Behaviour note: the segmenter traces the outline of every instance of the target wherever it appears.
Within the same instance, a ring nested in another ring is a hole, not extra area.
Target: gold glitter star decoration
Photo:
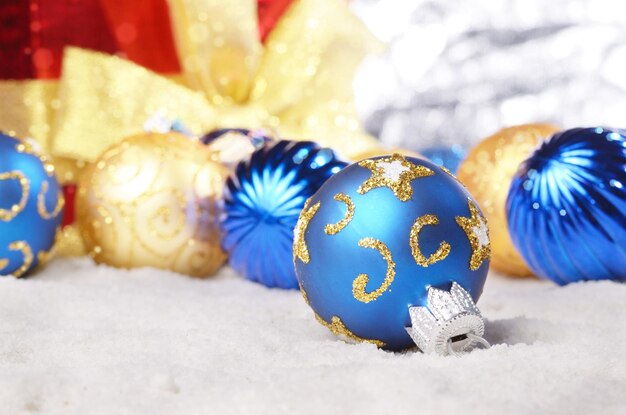
[[[408,201],[413,196],[413,190],[410,183],[414,179],[434,175],[434,172],[426,167],[413,164],[401,155],[396,153],[389,157],[372,160],[364,160],[358,163],[359,166],[368,169],[372,172],[372,176],[359,186],[357,190],[358,194],[364,194],[373,189],[381,187],[387,187],[392,190],[395,196],[402,202]]]
[[[476,270],[482,265],[483,261],[490,258],[491,252],[489,233],[486,219],[480,213],[478,209],[471,199],[468,199],[468,206],[470,213],[470,218],[459,216],[456,217],[456,222],[465,232],[472,248],[472,254],[470,260],[470,270]]]
[[[305,240],[305,233],[308,228],[309,223],[315,215],[320,206],[320,202],[315,203],[313,206],[309,207],[310,199],[306,201],[306,202],[294,229],[293,259],[295,264],[296,258],[299,258],[303,263],[307,264],[310,260],[309,252]]]

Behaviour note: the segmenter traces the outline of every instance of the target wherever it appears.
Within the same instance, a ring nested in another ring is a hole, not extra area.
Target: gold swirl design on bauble
[[[339,193],[334,196],[334,200],[342,202],[346,205],[346,212],[344,217],[338,222],[334,224],[327,224],[324,228],[324,232],[329,235],[334,235],[338,233],[346,227],[354,217],[355,206],[351,199],[347,194]]]
[[[28,271],[34,260],[34,256],[31,248],[29,244],[25,241],[16,241],[9,244],[8,249],[13,251],[17,251],[21,252],[23,256],[23,260],[21,266],[12,273],[11,275],[17,278],[21,277]],[[6,259],[0,259],[0,272],[8,265],[9,261]]]
[[[294,229],[293,260],[295,264],[296,257],[306,264],[311,260],[305,238],[305,234],[311,221],[320,207],[321,202],[317,202],[313,206],[309,207],[310,201],[310,197],[305,203],[304,207],[300,214],[299,218]]]
[[[371,292],[366,292],[366,287],[370,277],[366,274],[359,274],[353,282],[353,295],[355,299],[364,303],[368,303],[377,299],[389,288],[395,277],[395,263],[392,258],[392,255],[385,243],[373,238],[369,237],[361,239],[358,243],[359,246],[365,248],[371,248],[377,250],[386,262],[387,266],[387,269],[385,277],[380,287]]]
[[[77,199],[77,221],[87,249],[96,262],[127,268],[149,266],[201,277],[214,273],[226,258],[221,248],[218,219],[219,204],[227,171],[222,165],[213,161],[211,152],[201,143],[176,133],[160,134],[147,133],[128,138],[108,150],[94,163],[86,169],[80,182]]]
[[[21,193],[20,200],[12,205],[10,209],[0,209],[0,220],[7,222],[10,221],[23,211],[26,205],[30,191],[30,182],[21,171],[10,171],[6,172],[0,173],[0,182],[7,180],[17,180],[21,189]]]
[[[449,254],[451,250],[451,246],[447,242],[443,241],[440,244],[437,250],[432,254],[427,257],[424,256],[420,248],[419,241],[419,235],[423,227],[429,225],[435,225],[439,224],[439,220],[436,215],[427,214],[417,218],[411,228],[409,242],[414,260],[419,265],[423,267],[427,267],[437,262],[444,260]]]
[[[37,209],[39,216],[45,220],[49,220],[57,217],[61,212],[65,204],[65,200],[62,192],[60,191],[57,192],[55,208],[50,212],[47,210],[45,202],[45,197],[49,189],[49,183],[46,179],[42,183],[41,188],[38,194],[37,199]]]
[[[383,341],[375,339],[368,339],[360,337],[356,335],[346,327],[342,320],[337,316],[332,316],[330,324],[323,319],[317,314],[314,314],[318,322],[323,325],[336,335],[344,338],[350,340],[357,342],[364,342],[373,344],[380,348],[384,347],[385,343]]]

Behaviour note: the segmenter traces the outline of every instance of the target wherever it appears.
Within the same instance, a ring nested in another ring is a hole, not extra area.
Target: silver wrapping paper
[[[357,104],[367,129],[386,143],[419,150],[437,144],[460,144],[467,147],[503,127],[526,122],[552,122],[565,127],[600,125],[626,128],[626,1],[612,0],[352,0],[351,7],[377,36],[389,44],[388,52],[364,63],[355,81]]]

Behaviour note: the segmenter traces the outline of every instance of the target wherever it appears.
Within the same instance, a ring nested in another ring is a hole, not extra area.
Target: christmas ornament
[[[306,200],[332,175],[344,167],[346,163],[339,161],[331,149],[321,148],[312,142],[297,142],[282,140],[275,143],[269,143],[253,153],[249,160],[240,163],[232,176],[228,179],[224,205],[224,217],[222,221],[223,247],[229,254],[229,263],[238,272],[250,280],[259,282],[269,287],[292,288],[298,287],[292,259],[293,229]]]
[[[48,156],[41,154],[38,150],[36,144],[28,141],[22,141],[4,134],[0,133],[0,276],[12,275],[16,277],[22,277],[39,265],[44,263],[54,243],[56,233],[60,226],[63,214],[64,200],[62,191],[55,175],[55,170]]]
[[[451,146],[436,146],[420,149],[420,154],[435,163],[436,165],[445,167],[453,173],[456,174],[457,171],[462,160],[464,159],[466,152],[464,148],[458,145],[453,145]]]
[[[490,245],[487,223],[475,201],[462,185],[447,171],[429,161],[395,154],[391,156],[364,160],[347,167],[329,179],[306,204],[295,227],[294,261],[302,292],[320,322],[337,334],[356,340],[369,342],[391,350],[399,350],[412,346],[412,337],[422,351],[446,354],[470,349],[483,334],[484,326],[474,303],[480,296],[488,270]]]
[[[626,280],[626,192],[624,188],[626,181],[626,136],[623,130],[600,128],[576,128],[555,134],[541,145],[530,157],[521,164],[512,182],[507,201],[509,228],[513,242],[534,273],[562,285],[576,281],[609,279]]]
[[[272,138],[264,130],[230,129],[219,129],[210,132],[204,135],[200,140],[215,154],[218,161],[233,170],[239,162],[249,158],[253,152],[272,140]]]
[[[475,197],[489,221],[492,241],[492,258],[491,265],[498,271],[514,276],[530,276],[531,272],[526,265],[514,247],[508,231],[505,207],[506,199],[512,178],[520,163],[547,137],[558,130],[557,127],[547,124],[528,124],[503,129],[491,136],[486,138],[469,152],[468,156],[459,167],[458,176],[461,181]]]
[[[97,161],[86,168],[80,181],[77,200],[77,221],[87,249],[96,262],[124,268],[151,266],[194,276],[207,276],[216,271],[225,259],[219,243],[218,206],[227,172],[223,166],[211,160],[211,152],[202,144],[177,133],[159,134],[144,133],[127,139],[105,151]]]

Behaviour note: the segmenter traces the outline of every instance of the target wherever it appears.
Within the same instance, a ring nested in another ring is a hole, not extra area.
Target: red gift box
[[[0,61],[4,62],[0,67],[0,79],[56,79],[60,76],[63,48],[70,45],[120,55],[156,72],[163,73],[176,73],[181,71],[173,39],[167,0],[147,0],[139,1],[117,0],[3,0],[0,4]],[[258,0],[259,32],[260,38],[264,39],[293,0]]]

